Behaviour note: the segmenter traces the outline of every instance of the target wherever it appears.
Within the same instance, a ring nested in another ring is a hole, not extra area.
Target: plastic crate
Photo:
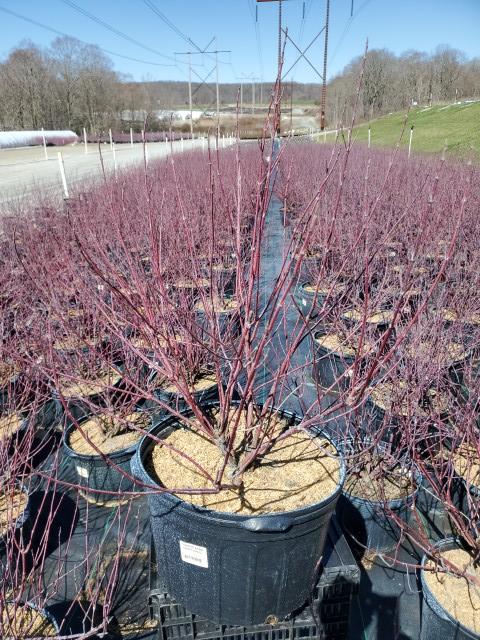
[[[323,558],[323,569],[313,594],[312,602],[301,610],[293,614],[286,620],[246,627],[219,625],[188,611],[170,596],[161,585],[161,576],[158,576],[153,544],[151,552],[150,589],[149,604],[151,618],[158,622],[158,640],[294,640],[305,638],[328,640],[342,640],[347,637],[351,597],[357,593],[360,580],[360,571],[343,534],[334,517],[331,523]]]

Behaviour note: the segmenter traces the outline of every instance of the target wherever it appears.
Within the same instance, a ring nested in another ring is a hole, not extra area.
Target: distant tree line
[[[0,66],[0,129],[72,129],[80,133],[85,126],[89,131],[103,131],[109,128],[124,129],[132,125],[138,131],[142,121],[149,114],[149,129],[161,128],[167,124],[155,117],[156,111],[177,108],[188,109],[188,84],[183,81],[156,81],[134,82],[114,71],[112,61],[95,45],[85,44],[71,37],[59,37],[45,50],[28,41],[12,50]],[[414,103],[425,105],[441,101],[469,98],[480,98],[480,58],[467,60],[462,52],[447,46],[440,46],[432,55],[412,50],[398,56],[384,49],[370,51],[367,56],[363,84],[360,94],[359,119],[367,119],[392,111],[403,109]],[[329,82],[327,97],[327,119],[332,126],[350,120],[363,58],[358,57]],[[321,85],[284,82],[284,109],[288,109],[293,90],[293,102],[319,106]],[[193,84],[193,108],[215,108],[215,84],[199,85]],[[235,105],[240,101],[239,82],[220,85],[221,105]],[[273,83],[255,84],[255,105],[268,105]],[[248,113],[252,106],[253,88],[251,82],[243,81],[243,110]]]
[[[440,102],[450,102],[463,99],[480,99],[480,58],[468,60],[462,52],[445,45],[440,45],[432,55],[417,51],[411,50],[398,56],[385,49],[378,49],[368,52],[365,65],[358,117],[365,120],[387,113],[404,109],[414,104],[425,106]],[[328,111],[331,120],[336,124],[341,121],[348,123],[352,115],[352,108],[364,57],[357,57],[337,76],[329,82],[328,101]]]

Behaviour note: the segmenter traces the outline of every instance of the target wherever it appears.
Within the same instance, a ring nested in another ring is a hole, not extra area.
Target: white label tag
[[[185,562],[204,568],[208,568],[208,559],[207,548],[189,543],[184,541],[180,540],[180,547],[181,559]]]
[[[85,468],[77,465],[76,468],[76,470],[79,476],[83,478],[88,478],[89,476],[89,474],[88,469]]]

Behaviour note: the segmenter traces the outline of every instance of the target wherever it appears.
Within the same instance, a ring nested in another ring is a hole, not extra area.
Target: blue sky
[[[231,54],[220,54],[220,81],[233,82],[241,75],[252,75],[269,80],[275,76],[277,37],[277,2],[258,4],[258,21],[256,21],[256,0],[1,0],[0,6],[57,30],[98,45],[111,51],[142,60],[138,62],[111,56],[116,70],[137,79],[187,79],[186,65],[175,62],[174,52],[181,52],[193,47],[181,37],[189,38],[202,49],[215,36],[211,49],[231,50]],[[438,44],[448,44],[464,51],[468,57],[480,56],[480,0],[354,0],[351,19],[351,0],[331,0],[330,59],[328,77],[338,73],[353,57],[362,53],[367,37],[371,48],[387,48],[396,53],[411,49],[432,52]],[[325,0],[284,0],[284,23],[293,39],[304,49],[324,24]],[[29,40],[47,47],[56,35],[36,25],[0,10],[1,32],[0,57],[4,58],[12,47],[16,46],[23,40]],[[67,5],[70,1],[143,45],[146,49],[122,38]],[[318,81],[308,64],[301,62],[289,76],[298,81]],[[323,42],[321,37],[312,47],[308,55],[314,64],[321,68]],[[198,74],[205,75],[211,69],[212,61],[202,56],[193,56],[199,66],[194,68]],[[297,56],[292,45],[287,45],[285,67],[286,71]],[[173,24],[170,28],[147,6],[149,2],[158,8]],[[304,3],[306,19],[302,20]]]

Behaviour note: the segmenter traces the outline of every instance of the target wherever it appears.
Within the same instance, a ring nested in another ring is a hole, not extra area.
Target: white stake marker
[[[86,129],[84,126],[83,130],[84,142],[85,154],[88,154],[87,137]]]
[[[133,147],[133,130],[134,129],[130,128],[130,142],[132,149]]]
[[[113,153],[114,167],[114,173],[115,181],[117,181],[117,164],[116,153],[115,144],[113,144],[112,149]]]
[[[110,149],[113,150],[113,143],[112,132],[110,128],[109,130],[109,135],[110,145]]]
[[[65,198],[69,199],[69,195],[64,166],[63,157],[61,152],[57,152],[57,155],[61,177],[63,188]]]
[[[48,155],[46,143],[46,140],[44,132],[44,128],[42,126],[42,132],[43,144],[45,159],[48,160]]]
[[[408,159],[409,157],[410,159],[413,134],[414,125],[412,125],[410,131],[409,143],[408,152]]]
[[[368,147],[370,150],[371,144],[371,129],[369,126],[368,131]]]

